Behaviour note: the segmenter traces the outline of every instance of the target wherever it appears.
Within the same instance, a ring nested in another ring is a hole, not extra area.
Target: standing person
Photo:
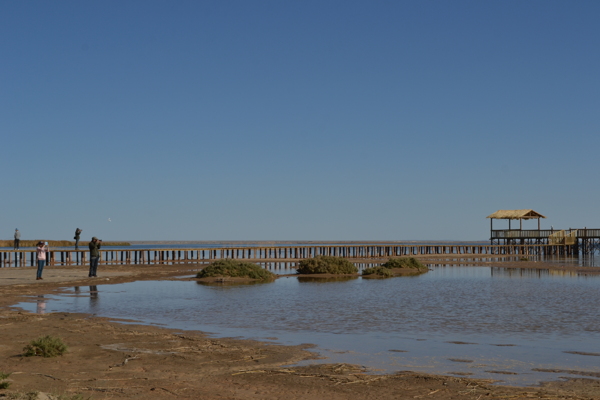
[[[43,280],[42,275],[43,269],[45,265],[46,259],[46,257],[48,249],[44,242],[41,241],[37,243],[36,251],[37,255],[37,261],[38,265],[37,274],[36,280]]]
[[[75,243],[75,247],[76,251],[78,249],[78,245],[80,237],[80,235],[82,231],[81,229],[77,228],[75,232],[75,237],[74,235]]]
[[[15,229],[14,238],[14,250],[19,250],[20,240],[21,234],[19,230],[17,229]]]
[[[89,243],[90,255],[90,266],[89,273],[88,277],[97,277],[96,273],[99,261],[100,256],[99,249],[100,251],[102,241],[97,239],[96,237],[92,237],[92,241]]]

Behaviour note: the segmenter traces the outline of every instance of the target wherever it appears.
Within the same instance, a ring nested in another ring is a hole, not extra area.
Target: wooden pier
[[[108,265],[155,264],[190,264],[207,263],[220,259],[241,259],[258,262],[271,261],[296,261],[321,255],[341,256],[350,259],[384,259],[390,257],[415,256],[451,256],[474,255],[504,256],[509,255],[528,256],[532,255],[545,256],[561,255],[566,256],[577,256],[577,246],[561,244],[504,244],[498,245],[474,244],[398,244],[381,243],[375,244],[317,245],[262,246],[203,248],[117,249],[100,249],[100,264]],[[89,251],[58,248],[49,250],[47,260],[48,266],[68,266],[83,265],[89,263]],[[36,249],[22,250],[0,250],[0,267],[20,267],[37,266]]]
[[[518,210],[499,210],[485,218],[490,219],[490,243],[493,245],[508,245],[512,244],[531,245],[559,245],[572,246],[571,252],[576,255],[580,253],[584,255],[592,254],[600,250],[600,229],[575,229],[571,228],[567,229],[541,229],[540,224],[540,220],[545,216],[531,209],[522,209]],[[508,229],[494,229],[493,224],[494,219],[508,220]],[[537,229],[523,229],[523,221],[537,220]],[[514,220],[519,220],[519,229],[513,229],[510,222]]]

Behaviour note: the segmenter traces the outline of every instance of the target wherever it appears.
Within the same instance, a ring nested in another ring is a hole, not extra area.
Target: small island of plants
[[[415,275],[427,272],[429,268],[413,257],[404,257],[402,258],[391,258],[380,266],[367,268],[362,271],[362,275],[366,277],[383,277],[381,278],[391,277],[399,275]]]
[[[297,270],[297,274],[334,274],[338,275],[343,274],[354,274],[358,273],[358,268],[353,263],[342,257],[326,256],[316,256],[316,257],[300,261]]]
[[[223,259],[214,262],[207,266],[197,273],[196,278],[243,278],[253,280],[267,281],[275,279],[276,275],[266,270],[259,265],[249,262],[231,259]]]

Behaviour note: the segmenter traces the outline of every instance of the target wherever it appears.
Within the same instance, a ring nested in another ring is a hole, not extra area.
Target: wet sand
[[[119,283],[141,280],[178,279],[181,275],[192,275],[200,267],[192,265],[160,266],[101,266],[98,272],[99,278],[87,278],[87,267],[46,267],[43,281],[35,281],[35,268],[0,268],[0,359],[0,372],[11,373],[9,389],[0,390],[0,397],[4,394],[16,395],[35,391],[58,394],[79,394],[94,399],[317,399],[482,399],[600,399],[600,381],[595,376],[551,382],[537,387],[510,387],[493,385],[492,381],[404,372],[387,375],[371,375],[357,366],[342,364],[321,364],[305,367],[285,367],[298,361],[315,357],[315,353],[309,352],[310,346],[284,346],[247,340],[213,339],[200,332],[179,331],[153,326],[132,325],[93,316],[63,313],[31,314],[8,307],[36,295],[54,293],[67,286]],[[69,345],[69,353],[57,358],[21,357],[22,349],[29,341],[44,335],[59,336]],[[478,265],[512,268],[527,268],[561,270],[584,274],[597,273],[600,269],[538,262],[474,262]],[[440,258],[421,258],[426,263],[450,264]],[[556,371],[558,380],[562,371]],[[463,265],[469,262],[461,259]]]

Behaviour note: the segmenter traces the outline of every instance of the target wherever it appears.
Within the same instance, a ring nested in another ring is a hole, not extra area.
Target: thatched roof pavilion
[[[491,219],[491,228],[493,231],[493,219],[509,219],[509,231],[510,229],[510,221],[518,219],[520,222],[520,228],[522,231],[522,220],[537,219],[538,221],[538,230],[540,230],[540,218],[547,218],[539,213],[531,209],[522,209],[518,210],[499,210],[492,214],[486,217]]]

